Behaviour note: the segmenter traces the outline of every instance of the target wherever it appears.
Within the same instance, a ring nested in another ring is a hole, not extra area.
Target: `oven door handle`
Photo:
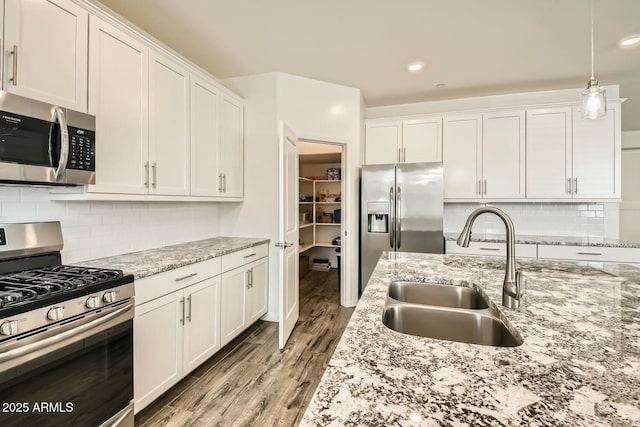
[[[66,340],[88,332],[128,312],[134,307],[134,303],[129,303],[123,307],[113,309],[101,317],[84,324],[44,339],[0,354],[0,364],[42,349],[46,347],[54,345]]]
[[[53,177],[57,182],[63,179],[65,174],[68,160],[69,150],[69,135],[68,128],[63,108],[56,106],[53,109],[53,120],[58,123],[60,127],[61,143],[61,147],[58,166],[53,173]],[[52,148],[55,141],[50,140],[49,142]]]

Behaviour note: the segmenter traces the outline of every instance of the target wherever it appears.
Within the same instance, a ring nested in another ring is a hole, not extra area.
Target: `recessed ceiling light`
[[[619,46],[624,47],[631,47],[640,44],[640,34],[636,34],[626,37],[619,41]]]
[[[409,71],[416,72],[422,70],[424,66],[424,62],[411,62],[413,63],[409,63],[407,68],[408,68]]]

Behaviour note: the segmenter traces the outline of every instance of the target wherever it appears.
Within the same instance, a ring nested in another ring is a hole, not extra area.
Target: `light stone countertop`
[[[499,306],[504,275],[504,260],[499,258],[407,253],[383,253],[305,413],[301,426],[429,426],[433,425],[564,426],[640,425],[640,269],[632,266],[606,264],[600,269],[569,263],[517,260],[526,282],[526,291],[521,309],[515,310]],[[381,320],[389,282],[395,278],[466,286],[484,289],[492,304],[525,339],[520,347],[502,348],[452,342],[401,334],[385,327]]]
[[[106,268],[123,270],[124,274],[133,274],[135,279],[138,279],[185,266],[221,256],[244,249],[268,243],[271,239],[229,237],[215,237],[202,240],[168,246],[136,252],[113,256],[87,261],[78,262],[77,265],[100,268]]]
[[[560,236],[536,235],[524,235],[516,234],[515,239],[517,244],[538,244],[551,245],[574,246],[605,247],[630,248],[640,248],[640,243],[629,242],[616,239],[596,237],[582,237]],[[471,241],[492,243],[503,243],[507,240],[504,234],[472,233]],[[446,240],[451,241],[456,241],[460,233],[446,232],[444,235]]]

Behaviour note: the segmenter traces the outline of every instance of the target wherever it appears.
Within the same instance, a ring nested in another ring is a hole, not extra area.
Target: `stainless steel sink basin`
[[[501,320],[493,316],[489,310],[475,310],[475,311],[408,304],[396,304],[390,303],[385,308],[383,315],[383,324],[394,331],[412,335],[437,339],[490,346],[507,347],[513,347],[521,345],[523,341],[521,337],[511,333]]]
[[[485,309],[489,307],[487,302],[478,291],[462,286],[443,285],[417,282],[400,281],[396,281],[389,284],[388,296],[394,300],[417,304],[421,304],[445,307],[463,308],[470,309]]]

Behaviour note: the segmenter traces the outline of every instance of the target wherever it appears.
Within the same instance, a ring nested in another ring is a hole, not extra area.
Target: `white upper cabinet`
[[[148,176],[148,63],[148,49],[141,41],[127,33],[110,25],[92,15],[90,19],[89,90],[89,113],[96,116],[96,185],[88,186],[88,191],[106,193],[147,194],[149,185]]]
[[[228,197],[243,197],[244,153],[244,105],[239,101],[223,93],[221,101],[220,128],[220,135],[218,173],[221,180],[221,191],[223,196]]]
[[[206,80],[191,74],[191,194],[195,196],[218,196],[222,189],[222,180],[217,170],[220,138],[219,129],[219,109],[220,93],[217,87]]]
[[[525,198],[525,159],[526,155],[525,132],[525,113],[521,111],[511,113],[507,112],[483,114],[482,141],[482,198],[498,199]]]
[[[527,186],[526,192],[528,198],[552,198],[556,199],[571,198],[572,177],[571,162],[571,125],[572,111],[570,107],[533,110],[527,111],[527,158],[526,162]]]
[[[69,0],[9,0],[5,5],[4,46],[5,69],[3,86],[6,91],[83,112],[87,112],[87,62],[88,12]]]
[[[407,120],[403,121],[402,140],[402,161],[405,163],[428,162],[442,162],[442,118],[427,118],[421,119]]]
[[[366,124],[365,164],[391,164],[401,161],[402,127],[402,121],[393,121],[389,122],[375,122]]]
[[[161,195],[188,195],[190,191],[189,112],[189,74],[187,70],[174,61],[152,51],[150,55],[149,78],[149,141],[150,193]]]
[[[593,120],[584,119],[580,108],[573,108],[573,198],[621,198],[620,183],[621,154],[620,115],[620,104],[608,105],[606,116]]]
[[[444,199],[468,199],[481,198],[482,162],[482,114],[475,115],[445,117],[443,121],[443,151],[444,173]]]

